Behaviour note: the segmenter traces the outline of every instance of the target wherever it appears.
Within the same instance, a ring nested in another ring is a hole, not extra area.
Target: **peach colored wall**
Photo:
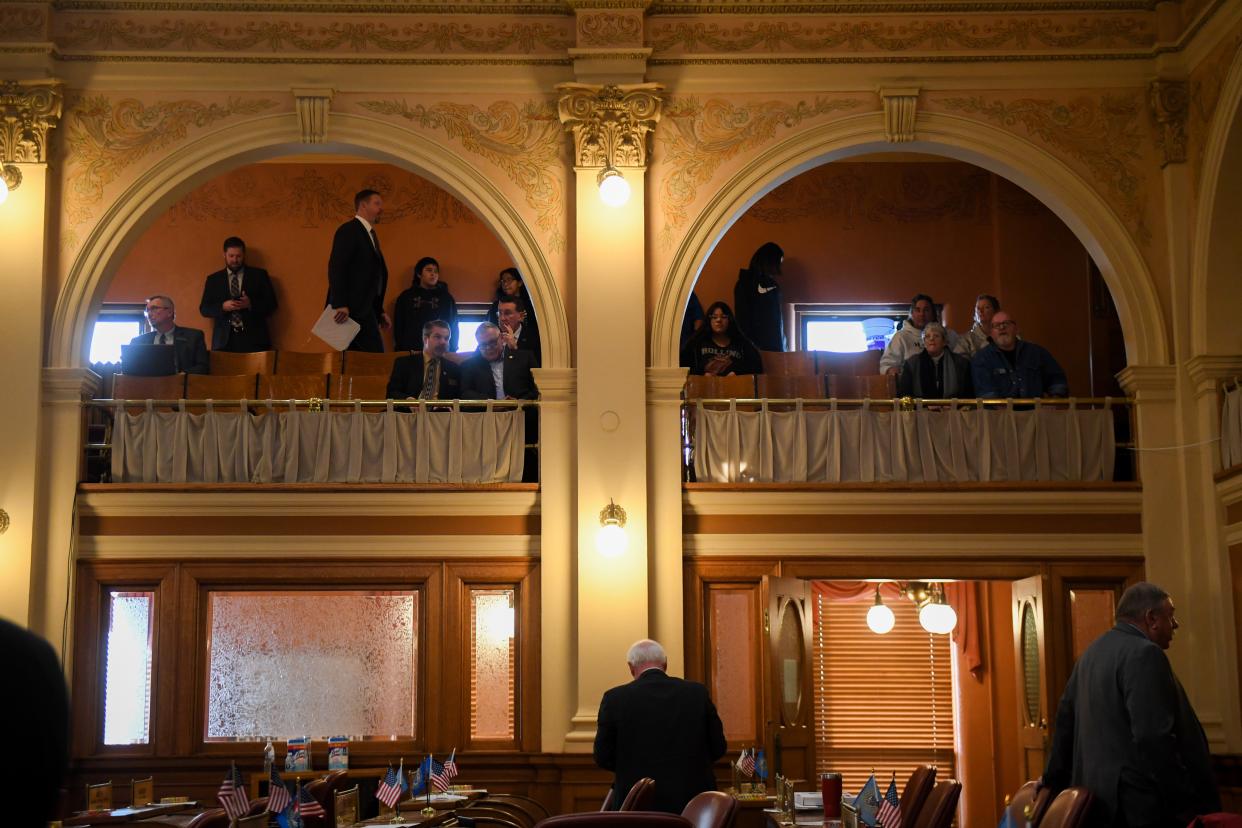
[[[274,348],[320,352],[328,347],[309,332],[323,308],[327,289],[327,262],[335,228],[353,215],[353,193],[368,186],[384,195],[385,210],[377,229],[390,271],[387,303],[390,313],[397,295],[411,284],[413,265],[426,254],[439,260],[442,277],[458,302],[492,300],[498,271],[513,264],[499,241],[460,201],[430,182],[402,169],[383,164],[335,162],[319,164],[297,163],[260,163],[233,170],[194,190],[160,217],[127,255],[105,297],[105,301],[136,302],[155,292],[170,295],[176,303],[178,324],[203,330],[210,341],[211,322],[197,312],[205,276],[223,266],[221,243],[233,234],[246,240],[249,264],[267,269],[273,278],[280,306],[270,320]]]
[[[1019,321],[1024,337],[1050,348],[1066,370],[1073,394],[1090,394],[1089,291],[1090,257],[1068,228],[1034,198],[1006,180],[973,165],[956,162],[912,161],[908,162],[841,162],[818,167],[785,183],[752,206],[723,237],[703,269],[695,290],[704,307],[721,298],[733,305],[733,288],[739,268],[746,266],[754,250],[765,241],[776,241],[784,250],[783,297],[786,302],[906,302],[919,291],[949,305],[948,324],[959,332],[970,327],[974,296],[983,292],[995,294]]]

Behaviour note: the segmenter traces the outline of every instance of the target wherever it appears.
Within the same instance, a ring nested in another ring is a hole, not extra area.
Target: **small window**
[[[104,705],[104,745],[137,745],[149,743],[151,693],[154,592],[108,591],[107,596],[108,615],[105,660]]]
[[[883,350],[896,332],[898,323],[908,315],[908,304],[860,304],[796,303],[794,307],[796,339],[795,350],[817,350],[846,353],[852,353],[870,350]]]
[[[92,364],[113,363],[120,363],[121,346],[129,343],[131,339],[149,330],[144,311],[145,303],[105,303],[94,323],[91,334],[89,359]]]
[[[476,330],[482,322],[487,321],[487,314],[491,307],[490,303],[470,303],[462,302],[457,305],[458,314],[457,321],[458,334],[457,351],[463,353],[467,353],[475,351],[477,347]]]
[[[516,680],[517,676],[515,633],[514,588],[488,588],[470,590],[470,692],[471,738],[476,741],[512,740],[515,736]]]

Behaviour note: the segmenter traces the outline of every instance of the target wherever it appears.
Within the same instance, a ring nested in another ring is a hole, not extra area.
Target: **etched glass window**
[[[471,590],[470,682],[471,740],[513,740],[515,732],[516,665],[514,591],[510,588]]]
[[[418,657],[418,593],[413,591],[213,591],[208,598],[208,672],[206,740],[255,740],[261,737],[309,736],[318,739],[341,734],[356,739],[414,737]]]
[[[757,735],[755,689],[758,683],[753,653],[757,652],[756,630],[755,593],[753,589],[712,589],[709,594],[711,658],[711,692],[723,724],[726,737],[731,741],[753,741]]]
[[[105,661],[104,712],[104,745],[149,744],[154,592],[109,591],[108,596],[108,626]]]

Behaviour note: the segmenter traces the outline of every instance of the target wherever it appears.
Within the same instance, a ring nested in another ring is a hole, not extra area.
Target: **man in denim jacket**
[[[1019,339],[1017,323],[1006,312],[997,312],[992,319],[992,336],[994,341],[975,355],[971,362],[975,393],[982,398],[1032,398],[1046,396],[1060,397],[1068,396],[1068,385],[1065,373],[1052,355],[1039,345]]]

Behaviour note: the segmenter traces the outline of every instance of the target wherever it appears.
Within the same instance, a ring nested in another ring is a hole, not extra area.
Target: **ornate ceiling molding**
[[[38,80],[34,81],[0,81],[0,163],[48,163],[48,132],[58,125],[62,113],[63,99],[60,80]]]
[[[561,122],[574,138],[574,165],[582,168],[625,167],[646,167],[648,159],[648,137],[659,121],[662,109],[662,100],[658,93],[664,88],[658,84],[598,85],[570,83],[557,86],[563,94],[558,103],[558,111]]]
[[[1173,163],[1185,163],[1187,159],[1187,132],[1186,127],[1190,106],[1189,83],[1179,80],[1155,80],[1148,87],[1148,102],[1156,127],[1155,135],[1157,147],[1161,155],[1161,168]]]

